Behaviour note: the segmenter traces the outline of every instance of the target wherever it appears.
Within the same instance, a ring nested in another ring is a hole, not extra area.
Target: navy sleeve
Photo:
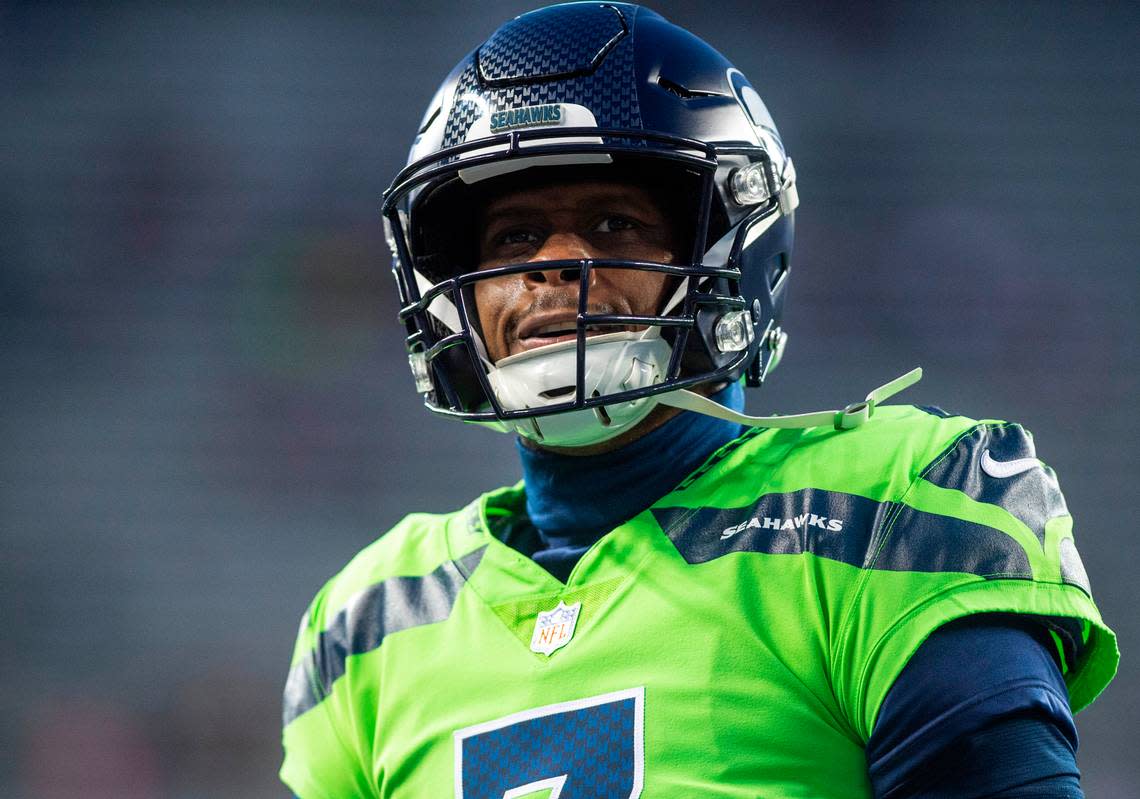
[[[996,615],[965,618],[938,629],[915,653],[890,690],[882,706],[866,750],[870,780],[878,799],[902,799],[919,796],[958,799],[973,797],[1069,797],[1082,798],[1075,756],[1078,741],[1067,692],[1048,633],[1038,624],[1024,618]]]

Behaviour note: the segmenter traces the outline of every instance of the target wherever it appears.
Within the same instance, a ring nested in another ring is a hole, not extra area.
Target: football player
[[[1073,712],[1089,704],[1115,674],[1117,645],[1094,605],[1059,485],[1022,426],[883,402],[918,377],[911,372],[841,410],[776,417],[744,416],[743,387],[761,385],[777,367],[787,337],[781,325],[798,201],[795,170],[764,103],[743,74],[703,41],[643,7],[591,2],[552,6],[510,20],[454,68],[428,106],[405,168],[389,187],[383,206],[415,383],[431,412],[516,434],[524,479],[445,515],[412,514],[366,549],[320,591],[302,621],[285,693],[283,779],[299,797],[561,797],[1080,797]]]

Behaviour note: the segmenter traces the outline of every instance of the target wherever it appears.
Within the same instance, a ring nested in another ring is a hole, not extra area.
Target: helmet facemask
[[[779,212],[775,192],[751,209],[727,204],[724,196],[729,174],[756,163],[755,173],[776,182],[765,150],[752,146],[721,148],[668,136],[612,131],[562,129],[522,131],[452,148],[411,166],[394,182],[385,206],[413,369],[427,406],[438,413],[493,424],[548,445],[581,446],[610,439],[640,422],[654,407],[653,395],[706,382],[737,379],[760,351],[758,319],[741,294],[739,262],[746,229],[755,221]],[[479,272],[475,256],[476,216],[471,212],[512,186],[546,183],[570,171],[578,181],[593,179],[643,185],[660,204],[677,231],[674,263],[602,259],[542,262],[542,270],[573,274],[579,278],[574,339],[491,361],[474,296],[478,283],[536,271],[533,263],[508,264]],[[650,315],[609,314],[590,300],[590,286],[596,270],[639,270],[666,274],[668,286],[660,306]],[[493,159],[498,162],[517,158],[517,169],[483,180],[470,180],[471,166]],[[555,158],[577,165],[549,168]],[[604,151],[606,166],[594,157]],[[527,166],[541,157],[541,168]]]

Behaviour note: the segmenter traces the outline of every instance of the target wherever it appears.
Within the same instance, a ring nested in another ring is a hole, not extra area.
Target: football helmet
[[[578,2],[539,9],[510,20],[455,66],[429,104],[404,167],[384,194],[383,212],[412,373],[430,411],[511,431],[546,445],[579,446],[605,441],[635,426],[660,402],[720,416],[688,388],[745,379],[758,387],[778,363],[787,338],[780,324],[791,261],[797,193],[795,171],[765,104],[744,75],[710,45],[646,8],[624,3]],[[588,175],[646,185],[669,209],[685,249],[672,264],[599,258],[543,263],[543,271],[556,269],[580,281],[574,338],[491,361],[480,324],[474,289],[479,282],[534,271],[533,264],[519,263],[478,270],[471,211],[506,186],[567,178]],[[631,316],[599,312],[590,300],[591,272],[601,269],[637,269],[667,275],[666,299],[655,314]]]

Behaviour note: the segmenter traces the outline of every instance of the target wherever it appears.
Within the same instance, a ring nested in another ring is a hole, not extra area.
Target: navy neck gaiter
[[[625,446],[611,452],[588,456],[572,456],[533,449],[517,442],[526,488],[526,510],[538,538],[528,547],[530,556],[563,582],[583,552],[606,533],[642,511],[671,490],[719,448],[741,434],[741,425],[692,412],[682,412],[660,427]],[[736,411],[744,410],[743,388],[734,381],[711,398]]]

